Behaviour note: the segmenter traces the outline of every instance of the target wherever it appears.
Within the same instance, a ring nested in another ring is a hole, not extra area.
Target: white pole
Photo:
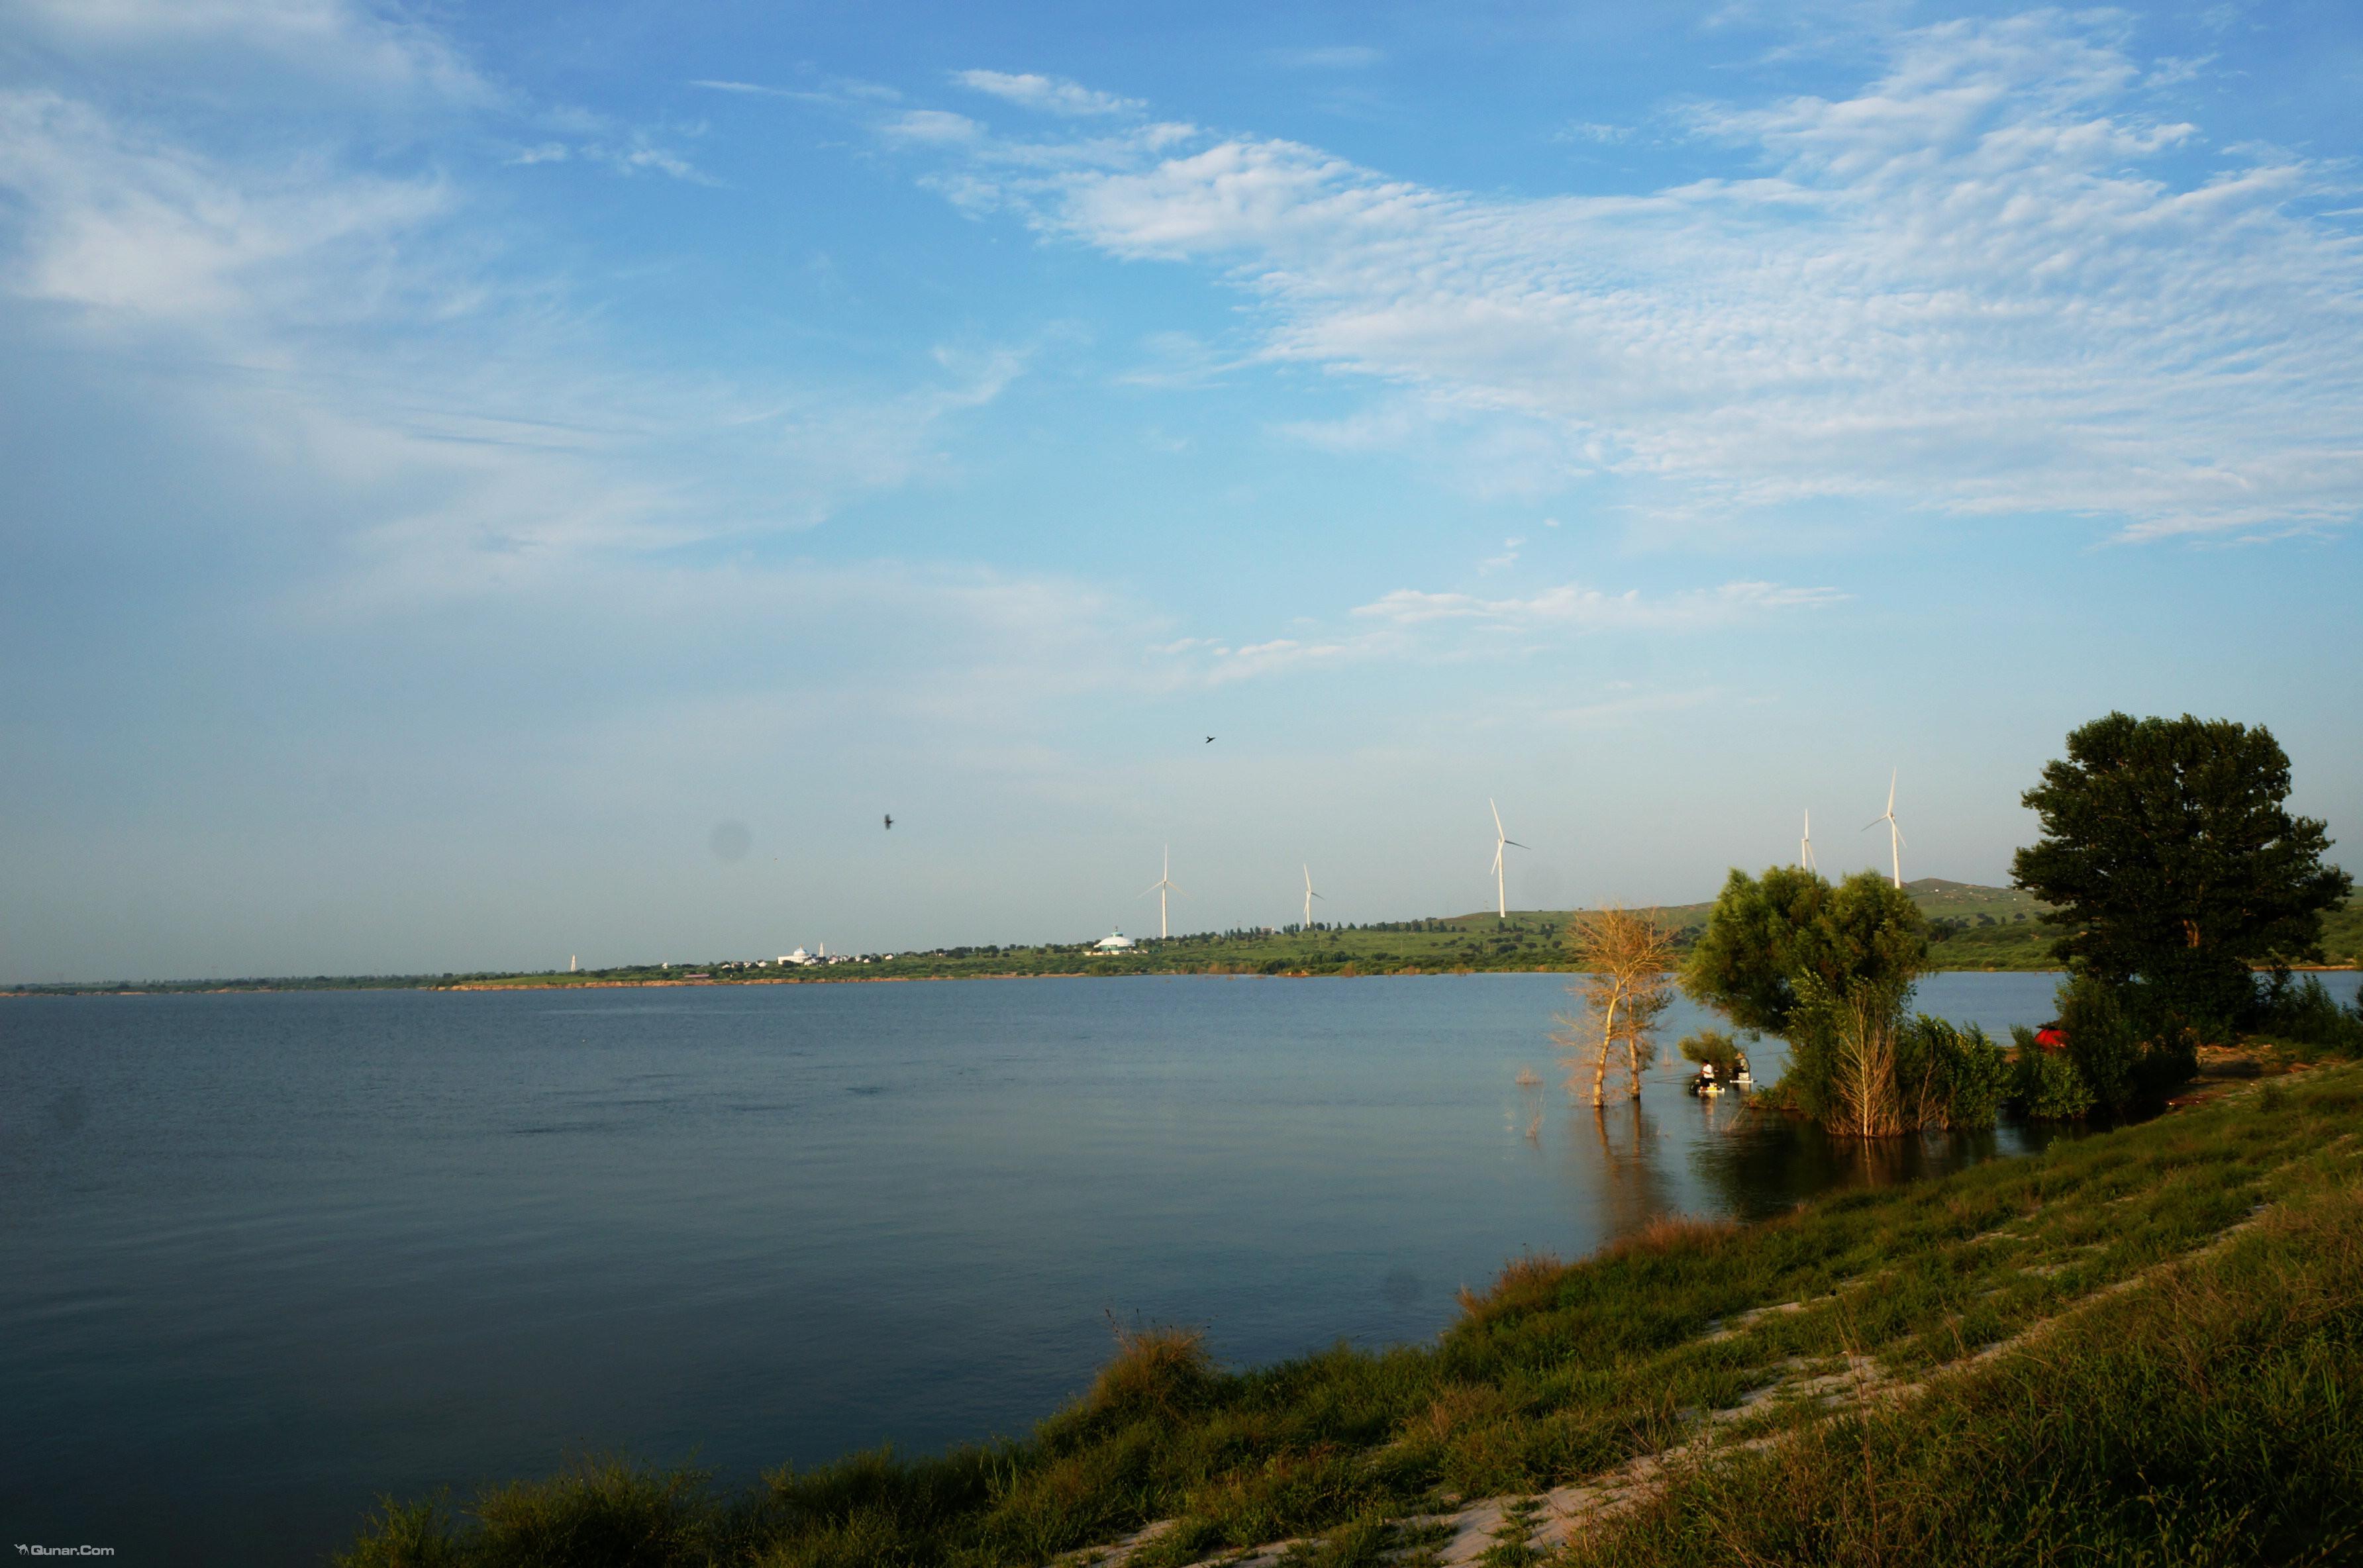
[[[1887,814],[1891,829],[1892,869],[1894,888],[1900,890],[1902,886],[1900,868],[1900,826],[1895,818],[1893,810],[1895,800],[1897,780],[1900,776],[1900,769],[1892,769],[1890,797]]]

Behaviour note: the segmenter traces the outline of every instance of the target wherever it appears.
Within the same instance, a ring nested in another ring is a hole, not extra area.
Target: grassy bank
[[[2357,1153],[2363,1069],[2339,1066],[2229,1088],[2157,1121],[1911,1187],[1852,1190],[1752,1228],[1667,1221],[1579,1264],[1521,1259],[1433,1345],[1369,1353],[1344,1348],[1269,1368],[1222,1371],[1184,1331],[1132,1335],[1085,1397],[1021,1441],[907,1461],[873,1453],[723,1496],[692,1474],[605,1463],[483,1494],[456,1516],[423,1503],[389,1507],[350,1551],[349,1564],[1029,1564],[1162,1525],[1131,1557],[1142,1568],[1304,1537],[1300,1562],[1376,1562],[1382,1548],[1434,1556],[1473,1499],[1540,1497],[1531,1510],[1507,1509],[1496,1561],[1531,1561],[1524,1531],[1575,1507],[1553,1487],[1662,1463],[1656,1479],[1555,1549],[1603,1562],[1783,1562],[2338,1561],[2363,1528],[2363,1194]]]

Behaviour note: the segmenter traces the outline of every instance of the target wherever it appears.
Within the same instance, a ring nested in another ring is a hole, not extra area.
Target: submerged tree
[[[2045,836],[2014,858],[2014,883],[2055,907],[2042,919],[2059,933],[2053,951],[2075,971],[2120,991],[2153,1033],[2219,1033],[2256,1004],[2252,965],[2278,969],[2321,955],[2322,916],[2352,891],[2349,875],[2322,861],[2330,843],[2322,822],[2289,813],[2290,762],[2268,729],[2220,720],[2138,718],[2113,712],[2069,734],[2067,759],[2050,762],[2022,801],[2041,816]]]
[[[1673,998],[1669,971],[1674,959],[1673,934],[1654,914],[1610,906],[1571,921],[1568,936],[1575,959],[1586,971],[1568,990],[1585,1004],[1581,1018],[1563,1018],[1558,1039],[1568,1062],[1570,1092],[1577,1091],[1584,1066],[1592,1068],[1591,1099],[1595,1107],[1603,1104],[1605,1077],[1613,1063],[1621,1062],[1627,1071],[1629,1097],[1638,1099],[1643,1071],[1656,1059],[1654,1030]]]

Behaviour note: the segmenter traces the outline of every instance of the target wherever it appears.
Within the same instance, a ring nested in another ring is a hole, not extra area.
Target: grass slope
[[[2363,1068],[2337,1066],[2248,1088],[2153,1121],[1914,1186],[1849,1191],[1753,1228],[1666,1221],[1583,1263],[1520,1259],[1432,1346],[1331,1351],[1274,1366],[1226,1372],[1183,1331],[1133,1335],[1084,1397],[1024,1439],[910,1461],[877,1452],[718,1496],[698,1475],[604,1462],[482,1495],[458,1520],[432,1504],[389,1505],[341,1561],[354,1568],[508,1564],[1030,1565],[1170,1520],[1131,1560],[1144,1568],[1301,1537],[1300,1562],[1375,1562],[1382,1548],[1423,1550],[1410,1521],[1475,1497],[1533,1495],[1685,1443],[1718,1411],[1718,1454],[1677,1463],[1666,1495],[1579,1538],[1580,1561],[1614,1564],[1719,1562],[2332,1562],[2347,1560],[2363,1537]],[[1830,1414],[1823,1391],[1862,1371],[1926,1386],[1916,1397]],[[1533,1560],[1514,1540],[1498,1560]]]

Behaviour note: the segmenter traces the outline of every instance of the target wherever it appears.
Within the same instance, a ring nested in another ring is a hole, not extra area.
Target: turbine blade
[[[1315,900],[1326,901],[1326,896],[1315,891],[1310,893],[1310,897]]]
[[[1868,831],[1871,828],[1875,827],[1889,820],[1883,816],[1881,818],[1874,819],[1864,826],[1861,831]]]
[[[1497,806],[1489,797],[1489,808],[1492,812],[1497,831],[1497,837],[1506,836],[1499,814]]]

